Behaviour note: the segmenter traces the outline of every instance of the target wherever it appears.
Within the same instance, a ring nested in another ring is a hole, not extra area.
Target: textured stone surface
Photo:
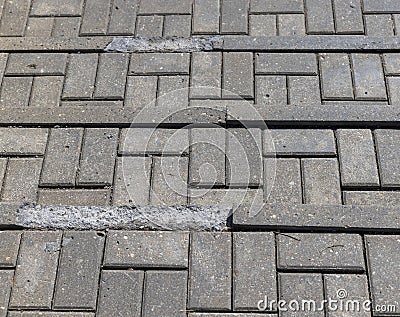
[[[357,1],[347,0],[334,0],[333,3],[335,19],[336,33],[341,34],[364,34],[364,29],[362,11],[361,2]],[[368,18],[368,16],[365,17]]]
[[[51,309],[59,255],[61,248],[61,232],[24,232],[22,237],[12,293],[11,295],[10,306],[14,308],[24,308]]]
[[[285,76],[255,76],[255,100],[256,104],[261,105],[285,105],[288,103],[287,92],[287,81]]]
[[[223,61],[224,65],[223,70],[223,89],[222,94],[224,98],[237,99],[240,97],[247,98],[253,98],[254,94],[253,75],[253,59],[252,54],[248,53],[241,53],[232,52],[228,53],[223,53]]]
[[[307,104],[305,105],[316,104],[321,104],[320,90],[318,77],[312,76],[292,76],[288,78],[288,98],[290,104],[298,105]]]
[[[219,23],[220,7],[220,0],[210,0],[206,1],[202,0],[195,0],[193,10],[193,31],[192,29],[193,34],[219,34],[219,29],[220,21]]]
[[[9,54],[8,62],[6,70],[6,74],[11,75],[64,75],[65,72],[67,55],[66,54],[46,53],[41,54],[33,53],[29,53],[21,54],[19,53]]]
[[[185,53],[145,53],[143,54],[132,54],[131,58],[129,74],[132,75],[146,75],[153,74],[164,75],[189,74],[189,65],[190,63],[189,54]]]
[[[330,0],[305,0],[305,4],[307,23],[307,28],[308,34],[333,34],[335,31],[332,3]]]
[[[400,206],[400,193],[393,191],[343,191],[343,200],[345,204],[352,205],[374,205],[395,206]]]
[[[0,128],[0,151],[2,155],[43,155],[45,151],[47,142],[48,133],[48,129],[41,128],[37,129],[21,128]]]
[[[221,34],[248,34],[248,12],[249,0],[223,0],[221,6]]]
[[[192,98],[219,98],[221,94],[221,80],[222,58],[222,54],[215,52],[194,52],[192,55],[191,85],[190,96]]]
[[[302,75],[317,75],[317,63],[315,54],[305,53],[289,53],[284,55],[277,53],[256,53],[255,72],[257,74],[279,74]]]
[[[6,308],[9,302],[11,288],[13,283],[13,272],[11,271],[0,271],[0,315],[1,317],[5,317],[7,316],[7,312]]]
[[[188,262],[189,234],[184,232],[137,232],[111,231],[108,236],[106,246],[104,265],[114,267],[134,267],[138,268],[142,267],[169,268],[188,268]]]
[[[278,248],[278,267],[282,269],[291,269],[324,270],[363,271],[365,267],[363,253],[363,249],[361,236],[356,235],[338,234],[291,234],[278,234],[277,240]]]
[[[110,204],[110,191],[107,189],[39,189],[38,194],[38,203],[48,205],[65,205],[88,206],[106,206]]]
[[[232,254],[231,237],[230,233],[202,233],[198,232],[192,234],[191,239],[189,278],[189,297],[188,308],[195,310],[212,310],[227,311],[231,309],[232,266],[232,262],[231,258]]]
[[[19,244],[21,236],[21,232],[12,232],[0,231],[0,268],[10,268],[15,267],[19,248]]]

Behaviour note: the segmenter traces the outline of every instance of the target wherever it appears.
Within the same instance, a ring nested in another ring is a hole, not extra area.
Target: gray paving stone
[[[219,30],[220,20],[219,21],[220,13],[220,0],[195,0],[193,10],[193,23],[192,34],[218,34]]]
[[[64,75],[65,73],[67,57],[67,54],[63,53],[44,53],[40,54],[36,53],[14,53],[9,55],[6,71],[6,74],[16,76],[20,75],[24,76],[31,75],[41,76],[50,75]]]
[[[343,198],[344,204],[351,205],[370,205],[391,206],[400,206],[400,193],[395,191],[343,191]]]
[[[250,15],[249,18],[249,35],[252,36],[276,36],[277,34],[277,19],[275,15]]]
[[[304,11],[303,5],[303,1],[299,0],[289,1],[291,0],[273,0],[269,1],[259,0],[251,0],[250,7],[250,12],[253,13],[303,13]]]
[[[336,147],[334,135],[332,130],[323,129],[272,129],[265,132],[264,137],[265,143],[270,136],[274,142],[276,154],[288,156],[328,156],[336,154]],[[264,142],[264,155],[268,154],[268,147]]]
[[[135,28],[136,16],[138,5],[138,1],[115,0],[111,8],[111,14],[109,23],[108,28],[108,34],[113,35],[134,35]]]
[[[160,232],[150,231],[146,232],[140,231],[110,231],[107,240],[104,261],[104,266],[111,267],[156,268],[188,268],[188,263],[189,233],[185,232]]]
[[[192,52],[191,79],[190,98],[221,98],[221,82],[222,60],[222,54],[218,52]]]
[[[286,76],[255,76],[255,100],[256,104],[263,105],[285,105],[288,103],[287,96],[287,83]]]
[[[101,275],[99,297],[97,311],[96,315],[100,317],[106,317],[114,315],[117,311],[119,316],[140,316],[142,304],[142,294],[143,288],[144,272],[138,271],[107,271],[103,270]]]
[[[122,129],[121,142],[119,146],[119,153],[123,155],[164,154],[162,155],[181,155],[188,152],[189,148],[189,129],[163,129],[159,128],[155,129],[149,128],[131,128],[127,129]]]
[[[382,188],[395,187],[400,186],[400,159],[398,156],[398,149],[400,145],[400,134],[398,130],[383,130],[379,129],[374,131],[376,146],[377,156],[379,168],[381,184]]]
[[[230,233],[218,233],[192,232],[191,237],[190,262],[189,275],[189,290],[188,309],[193,310],[215,310],[224,311],[231,310],[232,264],[232,241]]]
[[[400,270],[400,262],[399,255],[397,251],[400,246],[400,236],[367,236],[365,238],[365,243],[367,258],[371,294],[373,302],[372,307],[377,307],[377,305],[395,305],[395,307],[399,307],[400,303],[400,276],[398,273]],[[379,312],[374,312],[377,316]]]
[[[222,313],[224,314],[216,313],[189,313],[188,316],[191,317],[272,317],[277,316],[273,314],[269,314],[245,313]],[[13,317],[15,316],[10,316]]]
[[[276,262],[275,253],[275,238],[273,233],[253,232],[237,232],[233,234],[233,306],[234,310],[245,310],[258,311],[258,303],[266,294],[270,300],[277,300]],[[251,267],[248,266],[251,262]]]
[[[41,168],[42,168],[42,158],[9,158],[8,165],[3,187],[2,196],[2,201],[7,202],[35,202],[36,200],[38,186]]]
[[[255,72],[257,74],[271,74],[275,75],[277,74],[300,75],[317,75],[317,62],[315,54],[307,53],[289,53],[285,54],[275,53],[256,53]]]
[[[36,16],[69,16],[80,15],[82,10],[83,0],[74,0],[66,2],[59,0],[53,1],[55,0],[33,0],[32,3],[31,15]]]
[[[400,34],[400,15],[398,14],[393,14],[393,18],[395,27],[395,34],[398,35]]]
[[[51,35],[54,22],[54,18],[50,17],[47,17],[43,18],[29,18],[27,24],[26,33],[25,31],[25,36],[42,37],[50,37]]]
[[[278,15],[278,30],[279,36],[302,36],[306,35],[304,15],[300,14],[284,14],[282,15]]]
[[[98,58],[98,54],[91,53],[89,54],[71,54],[69,57],[69,64],[66,73],[64,88],[63,93],[63,98],[70,99],[91,98],[93,94],[94,90],[97,68]],[[83,68],[86,71],[82,71]]]
[[[372,135],[370,130],[356,129],[357,130],[343,129],[338,129],[336,135],[338,146],[338,152],[340,163],[341,181],[343,186],[350,187],[355,187],[360,186],[364,187],[379,186],[379,179],[373,140]]]
[[[319,60],[321,81],[322,99],[347,100],[353,99],[353,87],[351,73],[350,63],[348,55],[344,53],[323,53],[319,55]]]
[[[324,281],[325,297],[334,301],[343,302],[344,304],[352,302],[357,303],[352,310],[351,306],[347,309],[341,310],[327,309],[327,316],[331,317],[340,316],[346,317],[355,316],[366,317],[372,315],[363,307],[363,303],[369,301],[368,281],[366,275],[335,275],[324,275]],[[343,298],[343,293],[346,296]],[[333,305],[332,308],[336,308]]]
[[[163,76],[159,78],[158,87],[158,97],[156,103],[156,107],[160,108],[162,112],[161,118],[159,122],[164,121],[168,118],[173,114],[179,115],[182,110],[188,107],[189,101],[189,76]],[[154,118],[152,120],[154,123]]]
[[[248,129],[232,128],[232,129],[227,130],[227,167],[227,185],[231,187],[244,187],[262,185],[263,183],[262,143],[261,129],[252,128]]]
[[[377,2],[372,0],[363,0],[364,8],[364,13],[400,13],[400,9],[396,0],[386,0]]]
[[[277,238],[278,252],[278,268],[283,269],[307,270],[314,271],[324,271],[328,270],[343,271],[364,271],[365,267],[363,251],[363,243],[360,235],[340,234],[326,234],[304,233],[291,233],[289,234],[278,234]]]
[[[313,104],[321,104],[321,97],[319,79],[317,76],[288,76],[288,95],[289,103],[297,105],[306,104],[306,105]]]
[[[70,310],[74,308],[85,310],[93,310],[96,308],[97,288],[99,283],[100,269],[103,254],[104,242],[103,233],[89,232],[68,231],[63,234],[63,245],[60,257],[53,303],[53,308],[57,310]],[[85,261],[82,261],[82,257],[85,257]],[[90,253],[90,257],[86,256]]]
[[[249,0],[222,0],[221,5],[221,34],[248,34],[248,12]]]
[[[253,71],[253,53],[244,52],[246,53],[238,52],[232,52],[228,53],[223,53],[223,85],[222,98],[230,98],[237,99],[239,96],[245,98],[254,98]]]
[[[93,313],[73,312],[56,312],[36,311],[38,312],[33,311],[29,312],[29,311],[20,312],[14,311],[10,311],[8,317],[93,317],[96,315]]]
[[[61,128],[59,129],[52,129],[50,134],[41,176],[41,185],[52,186],[75,186],[75,180],[79,162],[81,145],[84,132],[82,128]]]
[[[201,186],[210,187],[220,185],[225,185],[225,157],[226,151],[225,144],[226,136],[224,128],[195,128],[190,130],[190,144],[191,148],[190,153],[189,178],[190,184],[196,186]]]
[[[163,32],[163,28],[164,20],[163,16],[138,16],[137,20],[136,31],[136,36],[151,37],[161,37]]]
[[[85,3],[80,30],[80,35],[105,35],[107,32],[107,28],[109,20],[110,10],[110,0],[86,0]]]
[[[400,77],[387,77],[386,79],[388,92],[389,96],[389,104],[395,105],[396,104],[400,104],[400,94],[398,88],[400,85]]]
[[[57,271],[58,260],[61,247],[61,232],[23,232],[14,280],[10,303],[10,308],[22,308],[51,309],[53,294]]]
[[[50,189],[39,189],[38,196],[38,203],[48,205],[62,205],[95,206],[106,206],[110,205],[110,191],[107,189],[57,189],[56,190]]]
[[[46,76],[44,77],[34,77],[33,83],[29,105],[35,107],[58,107],[63,87],[64,77],[60,76]]]
[[[264,199],[267,203],[302,204],[301,174],[300,165],[300,160],[292,158],[284,159],[264,158]],[[274,170],[272,165],[275,164],[275,173],[271,174]]]
[[[4,5],[0,22],[0,36],[14,36],[18,37],[20,36],[24,36],[25,30],[30,8],[30,0],[4,0]]]
[[[151,107],[155,106],[155,103],[157,95],[157,83],[158,81],[157,76],[128,76],[127,81],[126,88],[126,92],[124,101],[125,103],[125,107],[134,108],[140,109],[147,106]]]
[[[48,129],[42,128],[6,128],[2,127],[4,128],[0,128],[0,154],[9,156],[18,155],[43,155],[45,152],[47,141],[48,133]]]
[[[226,189],[206,189],[190,189],[189,192],[190,203],[195,205],[208,206],[212,205],[215,206],[221,206],[230,207],[235,210],[241,205],[248,205],[253,206],[256,208],[263,204],[263,189],[236,189],[232,188]]]
[[[6,67],[8,56],[8,54],[6,53],[0,53],[0,85],[1,87],[2,82]]]
[[[145,291],[143,299],[143,316],[148,317],[163,316],[161,315],[170,316],[179,316],[183,317],[187,316],[186,311],[187,285],[187,277],[188,273],[185,271],[146,271],[145,287]]]
[[[134,53],[131,57],[129,75],[150,75],[154,74],[161,75],[166,75],[189,74],[190,58],[190,54],[186,53],[144,53],[140,54]]]
[[[118,139],[119,129],[115,128],[110,129],[102,128],[95,128],[93,129],[86,129],[82,148],[82,152],[80,160],[79,172],[77,180],[77,185],[111,185],[113,181],[114,167],[117,154]]]
[[[365,17],[365,21],[366,35],[371,36],[381,37],[390,36],[394,36],[394,25],[391,14],[381,14],[379,15],[366,15]]]
[[[339,34],[364,34],[364,27],[362,11],[361,5],[361,1],[349,0],[334,0],[333,3],[335,19],[336,33]]]
[[[181,1],[177,0],[156,0],[152,1],[148,1],[142,2],[139,8],[139,12],[142,14],[191,14],[192,10],[192,0],[185,0]]]
[[[58,17],[54,19],[54,23],[52,31],[52,36],[55,37],[70,37],[68,38],[78,37],[79,33],[80,24],[81,18],[79,17]]]
[[[304,191],[304,203],[308,204],[331,205],[342,204],[340,181],[339,168],[338,162],[336,158],[326,159],[311,158],[309,159],[302,159],[301,163],[302,165],[303,193]]]
[[[32,77],[4,77],[2,83],[2,87],[0,97],[0,106],[5,107],[9,107],[13,109],[15,108],[26,107],[28,106],[31,90],[33,79]]]
[[[353,68],[354,75],[355,95],[356,99],[359,100],[371,99],[378,100],[383,100],[387,99],[386,90],[382,66],[381,61],[379,55],[367,54],[352,54],[351,57]]]
[[[333,15],[332,0],[305,0],[306,18],[306,26],[308,34],[331,34],[335,33],[334,17]]]
[[[117,159],[117,165],[114,182],[113,203],[114,206],[131,205],[148,205],[149,203],[151,169],[152,159],[148,157],[124,157]]]
[[[187,203],[188,170],[189,161],[187,157],[153,157],[152,187],[150,193],[150,205],[177,205],[181,204],[183,205]]]
[[[398,53],[385,53],[387,54],[383,54],[383,57],[384,63],[383,63],[386,76],[387,75],[393,75],[397,76],[400,75],[400,54]]]
[[[125,94],[126,77],[128,66],[128,54],[105,53],[100,55],[99,60],[99,65],[97,73],[97,77],[95,87],[94,97],[101,99],[123,99]]]
[[[6,317],[7,315],[7,306],[8,306],[11,289],[13,282],[13,272],[11,271],[0,271],[0,317]]]
[[[164,25],[163,36],[166,37],[170,36],[185,37],[190,37],[191,33],[191,16],[189,15],[169,15],[164,17]]]
[[[12,268],[16,266],[17,257],[20,243],[21,232],[13,231],[0,231],[0,268]]]
[[[280,292],[279,299],[289,303],[293,301],[301,304],[304,301],[311,301],[315,303],[314,308],[310,303],[310,306],[305,305],[305,309],[294,312],[288,309],[279,314],[283,317],[290,316],[300,316],[321,317],[325,316],[324,309],[321,309],[321,304],[324,300],[323,291],[323,282],[321,274],[282,274],[278,274]]]

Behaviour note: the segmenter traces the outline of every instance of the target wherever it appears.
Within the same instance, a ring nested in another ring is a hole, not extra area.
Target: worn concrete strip
[[[334,205],[297,205],[265,204],[257,215],[249,215],[247,206],[240,206],[233,215],[233,227],[250,230],[257,229],[262,229],[275,230],[273,229],[292,230],[336,231],[345,232],[383,232],[396,233],[400,232],[400,207],[376,206],[372,205],[368,206]]]
[[[220,231],[229,225],[228,220],[231,209],[222,207],[178,206],[133,207],[123,206],[119,207],[55,206],[49,206],[37,204],[24,204],[17,210],[16,225],[26,228],[43,229],[62,229],[85,230],[118,229],[123,229],[138,230],[142,229],[159,230],[170,230],[179,231],[183,230],[208,231]]]
[[[207,51],[211,51],[222,47],[223,41],[223,37],[217,36],[208,36],[204,37],[192,37],[188,38],[174,37],[164,37],[166,38],[158,37],[153,38],[139,37],[115,37],[105,49],[105,51],[112,52],[184,52]]]

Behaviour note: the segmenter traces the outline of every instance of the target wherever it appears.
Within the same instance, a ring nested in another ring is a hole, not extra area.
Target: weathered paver
[[[221,98],[221,81],[222,59],[222,54],[217,52],[193,52],[192,57],[191,83],[190,96],[192,98]]]
[[[195,0],[193,10],[193,25],[192,34],[219,34],[220,18],[220,0]]]
[[[15,267],[16,264],[19,247],[20,240],[21,236],[21,232],[15,231],[0,231],[0,268],[10,268]]]
[[[7,312],[6,307],[8,306],[10,295],[11,289],[13,282],[13,272],[11,271],[0,271],[0,317],[5,317],[7,316]]]
[[[398,308],[400,304],[400,276],[398,273],[400,270],[400,264],[397,251],[400,243],[400,236],[365,236],[365,244],[368,263],[368,268],[371,293],[373,301],[372,307],[377,307],[377,305],[393,305]],[[374,312],[378,315],[385,315],[378,312]]]
[[[338,162],[336,158],[329,159],[311,158],[301,159],[303,185],[304,199],[304,203],[309,204],[313,204],[332,205],[341,204],[342,201],[341,196],[340,179]]]
[[[255,74],[271,74],[276,75],[276,74],[299,75],[317,75],[317,60],[315,55],[310,53],[288,53],[284,55],[279,53],[256,53],[255,70]]]
[[[400,142],[400,134],[398,130],[379,130],[374,131],[375,138],[378,163],[379,167],[380,177],[382,187],[386,188],[391,187],[396,187],[400,185],[400,159],[397,152],[399,148]]]
[[[169,16],[165,16],[164,20],[163,31],[163,36],[166,37],[176,36],[181,37],[190,37],[191,31],[191,16],[189,15],[167,15]]]
[[[108,20],[110,12],[110,0],[86,0],[85,3],[80,30],[80,35],[105,35],[107,32]]]
[[[349,58],[347,54],[339,53],[323,53],[319,55],[319,61],[321,76],[321,82],[322,96],[324,99],[347,100],[353,99],[353,87],[350,64]]]
[[[52,186],[75,186],[75,180],[79,162],[83,133],[83,129],[79,128],[61,128],[59,129],[52,129],[50,135],[41,176],[41,185]]]
[[[124,98],[125,107],[128,107],[132,109],[140,109],[147,106],[151,107],[155,105],[157,93],[157,86],[158,80],[157,76],[129,76],[127,79],[125,99]]]
[[[286,309],[279,314],[282,316],[291,316],[295,313],[296,316],[304,316],[321,317],[325,316],[323,306],[321,310],[321,304],[324,300],[323,291],[323,280],[321,274],[300,274],[288,273],[282,274],[281,272],[278,276],[279,282],[279,299],[289,303],[293,301],[299,303],[305,300],[314,302],[314,305],[305,306],[305,310],[299,310],[294,312],[288,309],[288,307],[283,307]]]
[[[47,141],[48,133],[48,129],[40,128],[0,128],[0,154],[9,156],[16,155],[43,155],[45,152]]]
[[[303,5],[303,1],[297,0],[290,1],[290,0],[277,1],[277,0],[268,1],[258,0],[251,0],[250,11],[252,13],[303,13],[304,11]]]
[[[79,309],[82,310],[94,310],[96,307],[97,289],[100,276],[100,268],[102,259],[104,243],[104,233],[88,232],[68,231],[63,234],[62,249],[59,262],[59,266],[53,304],[54,309],[63,310]],[[91,257],[86,257],[88,253]]]
[[[111,14],[109,23],[108,28],[108,34],[113,35],[132,35],[134,34],[136,18],[136,12],[139,4],[135,1],[115,0],[111,9]]]
[[[138,16],[137,21],[136,30],[135,32],[137,37],[160,37],[162,36],[164,20],[163,16]]]
[[[117,154],[118,138],[119,130],[114,128],[109,129],[99,128],[93,129],[86,129],[84,136],[78,177],[77,182],[78,185],[111,185],[113,181],[114,168]]]
[[[288,99],[290,104],[298,105],[307,104],[305,105],[316,104],[321,104],[321,98],[319,82],[318,77],[314,76],[289,76],[288,79]]]
[[[107,271],[102,271],[100,282],[98,303],[96,316],[103,317],[114,315],[117,311],[119,316],[140,316],[142,304],[142,297],[144,272],[138,271]]]
[[[394,36],[394,25],[393,20],[391,15],[386,15],[380,14],[382,15],[366,15],[365,18],[365,22],[366,34],[369,36],[377,36],[375,37],[384,36],[382,37],[389,36]]]
[[[189,234],[185,232],[149,232],[131,231],[127,232],[121,231],[111,231],[108,235],[106,246],[104,261],[104,265],[108,267],[125,267],[144,268],[148,267],[157,268],[188,268],[188,262]]]
[[[304,16],[300,14],[281,14],[283,15],[278,15],[278,32],[279,36],[303,36],[306,34],[305,21]]]
[[[110,205],[110,189],[39,189],[38,194],[38,203],[48,205],[64,205],[87,206],[106,206]]]
[[[363,243],[360,235],[337,234],[321,234],[299,233],[291,233],[289,234],[278,234],[277,238],[278,252],[278,267],[282,269],[321,271],[363,271],[365,268],[363,250]]]
[[[2,86],[0,96],[0,106],[5,107],[16,108],[23,107],[27,107],[29,103],[30,96],[33,79],[32,77],[4,77],[2,82]]]
[[[62,234],[59,232],[24,232],[22,236],[17,265],[14,280],[10,303],[10,307],[20,309],[24,308],[51,309],[59,255],[61,248],[61,238]]]
[[[114,182],[113,205],[149,205],[151,168],[152,159],[148,157],[124,157],[117,159],[117,165]]]
[[[277,17],[274,15],[250,15],[249,18],[249,35],[252,36],[273,36],[277,35]]]
[[[355,94],[355,98],[358,100],[372,99],[373,100],[383,100],[387,99],[383,71],[381,61],[378,55],[366,54],[352,54],[351,59],[353,68],[354,78]]]
[[[39,183],[40,171],[42,167],[42,158],[10,158],[8,161],[7,171],[5,177],[2,193],[1,200],[5,202],[32,202],[36,201],[37,192]]]
[[[150,1],[141,2],[141,5],[139,7],[139,14],[167,14],[171,13],[178,14],[190,14],[192,9],[192,0],[185,0],[181,1],[175,0],[156,0]]]
[[[219,185],[225,185],[225,157],[226,151],[225,146],[226,136],[225,129],[221,128],[196,128],[190,130],[190,142],[191,146],[190,155],[189,176],[189,180],[192,185],[209,187]]]
[[[147,271],[145,281],[145,292],[143,298],[143,316],[148,317],[153,317],[165,315],[169,316],[186,317],[187,277],[188,273],[185,271]]]
[[[190,264],[189,273],[189,297],[188,308],[195,310],[210,310],[229,311],[231,308],[232,266],[232,242],[230,233],[217,233],[195,232],[191,234]]]
[[[222,96],[225,98],[237,99],[239,96],[245,98],[254,98],[253,71],[253,57],[251,53],[242,53],[230,52],[223,54],[223,87]]]
[[[336,154],[336,149],[334,135],[332,130],[310,129],[272,129],[264,134],[264,143],[269,135],[274,143],[276,154],[287,156],[328,156]],[[264,144],[264,155],[267,155],[267,146]]]
[[[383,62],[385,74],[388,75],[392,75],[396,76],[400,75],[400,65],[399,67],[400,59],[400,54],[398,53],[391,53],[386,54],[383,54],[383,58],[384,64]]]
[[[378,2],[376,2],[373,0],[363,0],[364,6],[364,12],[369,13],[385,13],[389,12],[396,13],[400,13],[400,9],[399,9],[397,1],[393,0],[386,0]]]
[[[233,233],[233,306],[234,310],[248,310],[255,311],[258,309],[257,304],[266,294],[270,300],[277,300],[277,294],[276,268],[275,249],[275,238],[273,233],[249,232]],[[249,263],[252,263],[250,268]]]
[[[255,100],[257,105],[285,105],[288,103],[287,94],[287,80],[285,76],[255,76]]]
[[[63,86],[64,77],[60,76],[47,76],[43,77],[35,77],[33,81],[30,103],[29,105],[32,107],[58,107]]]
[[[363,34],[364,32],[363,18],[362,14],[361,1],[345,0],[333,0],[336,32],[338,34]]]
[[[248,12],[249,0],[222,0],[221,7],[221,34],[248,34]]]
[[[336,133],[337,142],[341,175],[341,181],[343,186],[356,187],[368,187],[379,186],[379,179],[373,140],[371,131],[358,129],[354,130],[346,129],[339,129]]]
[[[59,15],[67,16],[80,15],[82,8],[83,0],[72,0],[67,3],[61,0],[33,0],[32,3],[32,15],[35,16],[61,16]]]
[[[47,75],[64,75],[65,71],[67,58],[67,54],[61,53],[44,53],[40,54],[34,53],[13,53],[9,55],[6,71],[6,75],[21,75],[25,76],[30,75],[44,76]]]
[[[395,191],[343,191],[343,200],[345,204],[352,205],[375,205],[392,206],[396,206],[400,205],[400,193]]]
[[[150,75],[154,74],[161,75],[166,75],[189,74],[190,59],[190,55],[187,53],[135,53],[131,55],[129,75]]]
[[[22,36],[24,35],[26,23],[28,16],[30,8],[30,1],[22,0],[8,0],[4,1],[3,0],[4,6],[2,4],[2,14],[0,22],[0,36]]]
[[[333,13],[332,0],[305,0],[306,18],[306,27],[309,34],[331,34],[335,33],[335,29]]]

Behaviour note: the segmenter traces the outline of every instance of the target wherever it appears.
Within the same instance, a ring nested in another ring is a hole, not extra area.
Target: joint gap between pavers
[[[54,190],[72,190],[70,189],[77,190],[91,190],[106,189],[110,189],[111,187],[110,185],[102,184],[90,184],[86,185],[82,184],[73,186],[69,186],[57,185],[58,184],[53,185],[49,185],[43,184],[45,185],[39,185],[38,187],[39,189]]]
[[[336,18],[335,5],[334,0],[330,0],[331,2],[332,12],[333,18],[334,34],[337,34],[337,27]]]
[[[45,149],[43,156],[42,165],[41,170],[39,176],[38,188],[40,187],[42,183],[42,179],[44,167],[48,152],[49,148],[49,144],[51,135],[53,131],[53,129],[47,129],[48,133],[47,132],[47,137]],[[38,201],[38,190],[36,196],[36,201]]]
[[[97,86],[98,75],[99,71],[100,59],[101,54],[97,54],[97,60],[96,69],[96,73],[93,85],[93,89],[91,94],[91,98],[94,98]],[[82,23],[81,24],[82,26]]]
[[[300,188],[301,190],[302,204],[304,204],[306,203],[305,190],[304,167],[303,159],[299,159],[300,167],[300,180],[301,184]]]
[[[28,24],[29,20],[31,14],[34,1],[29,0],[29,8],[28,13],[25,18],[24,21],[25,25],[24,26],[24,31],[23,35],[25,36],[28,28]],[[2,6],[5,7],[5,4]]]
[[[349,274],[347,275],[356,274],[365,274],[365,270],[354,268],[344,268],[346,269],[340,268],[325,268],[315,267],[305,268],[301,267],[297,268],[281,268],[277,267],[277,271],[280,273],[294,273],[299,274],[304,273],[335,274]]]
[[[231,246],[230,244],[231,250],[231,257],[230,261],[231,267],[230,273],[231,281],[231,297],[230,295],[231,301],[231,310],[233,311],[235,310],[234,301],[236,291],[234,275],[235,273],[235,255],[234,250],[235,236],[232,231],[230,234],[231,240],[230,238]]]
[[[383,59],[383,54],[379,54],[379,56],[381,63],[382,70],[384,79],[386,95],[387,97],[388,104],[392,104],[391,97],[389,93],[388,76],[386,76],[385,66],[384,57]]]
[[[369,300],[372,302],[373,302],[372,282],[370,279],[369,265],[367,247],[365,237],[365,235],[361,235],[362,242],[363,246],[363,252],[365,269],[365,273],[367,280],[367,284]]]
[[[279,300],[280,298],[280,289],[279,285],[280,281],[279,277],[279,273],[277,269],[279,266],[279,247],[277,235],[280,233],[276,231],[272,233],[274,233],[274,242],[275,250],[274,248],[275,254],[275,266],[276,290],[277,299]]]
[[[56,272],[53,289],[51,301],[51,308],[55,307],[54,306],[55,298],[56,288],[58,277],[59,269],[60,265],[62,248],[64,240],[64,233],[61,233],[60,250],[58,253],[57,261]]]
[[[101,285],[102,270],[106,252],[105,248],[108,237],[108,236],[107,232],[103,232],[104,236],[102,248],[102,254],[100,263],[99,268],[97,290],[95,304],[95,311],[97,312],[98,310],[99,300]]]
[[[186,307],[185,305],[186,311],[189,311],[189,307],[190,301],[189,296],[190,298],[190,273],[191,255],[192,238],[192,234],[191,231],[188,235],[188,245],[187,252],[188,256],[187,265],[187,270],[186,289]]]
[[[308,158],[336,158],[337,156],[336,154],[332,154],[316,153],[302,154],[304,153],[299,154],[295,153],[281,154],[283,153],[278,153],[274,155],[274,157],[279,158],[297,158],[301,159]],[[267,157],[272,157],[265,154],[262,156]]]
[[[109,8],[108,19],[106,28],[106,32],[105,32],[108,36],[109,32],[109,29],[111,21],[112,9],[114,5],[115,1],[116,0],[110,0],[109,3]]]
[[[109,199],[109,202],[110,206],[113,206],[115,190],[116,188],[115,184],[115,180],[117,176],[118,155],[121,146],[122,138],[122,129],[119,129],[117,139],[118,140],[116,149],[116,153],[114,161],[114,165],[112,181]]]
[[[77,167],[75,172],[74,187],[78,186],[82,186],[82,184],[78,184],[79,182],[80,171],[82,158],[83,154],[83,149],[86,143],[87,128],[84,128],[83,131],[80,141],[79,157],[78,160]]]

